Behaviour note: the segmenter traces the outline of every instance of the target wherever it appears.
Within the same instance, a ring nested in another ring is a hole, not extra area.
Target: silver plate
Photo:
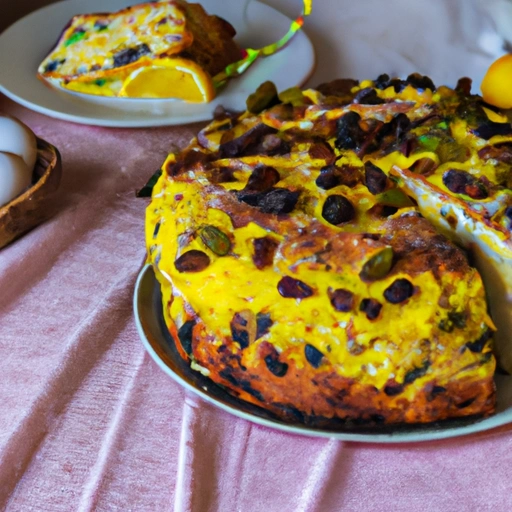
[[[496,375],[498,408],[496,414],[485,419],[457,420],[422,426],[393,427],[386,430],[356,430],[336,431],[308,427],[303,425],[286,423],[265,410],[236,398],[201,374],[192,370],[180,356],[165,324],[162,311],[162,299],[160,286],[150,265],[146,265],[139,274],[134,293],[134,310],[136,326],[146,350],[162,370],[187,390],[199,396],[206,401],[236,416],[258,424],[295,434],[319,437],[335,438],[341,440],[378,443],[396,443],[415,442],[448,438],[486,431],[512,422],[512,376]]]

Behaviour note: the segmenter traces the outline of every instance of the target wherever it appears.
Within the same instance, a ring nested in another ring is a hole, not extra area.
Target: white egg
[[[31,185],[32,173],[33,169],[29,167],[20,156],[15,155],[8,153],[0,153],[0,207],[6,204],[15,198]]]
[[[20,121],[11,117],[0,116],[0,152],[8,152],[20,156],[25,162],[29,169],[33,170],[37,156],[37,144],[35,135],[27,126]]]

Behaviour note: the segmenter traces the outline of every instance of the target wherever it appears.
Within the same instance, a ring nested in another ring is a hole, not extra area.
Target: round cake
[[[162,288],[164,319],[182,357],[194,368],[241,399],[267,409],[282,420],[332,428],[430,422],[458,417],[491,415],[495,408],[493,333],[496,328],[488,312],[484,283],[463,249],[445,236],[454,223],[443,208],[453,200],[469,217],[479,216],[504,239],[510,229],[512,126],[501,113],[470,92],[470,81],[462,78],[455,89],[436,87],[428,77],[414,74],[403,80],[382,75],[374,81],[339,80],[308,90],[291,89],[279,95],[266,83],[249,100],[247,113],[219,112],[182,153],[168,155],[147,211],[146,234],[148,255]],[[439,224],[423,211],[421,198],[415,196],[412,184],[430,188],[432,197],[444,201]]]

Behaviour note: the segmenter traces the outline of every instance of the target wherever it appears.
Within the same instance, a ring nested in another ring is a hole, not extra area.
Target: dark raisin
[[[276,184],[281,180],[279,173],[275,168],[268,166],[258,166],[252,172],[245,187],[245,190],[250,191],[260,192],[269,190]]]
[[[384,296],[387,301],[393,304],[397,304],[403,302],[411,297],[414,293],[414,287],[412,283],[406,279],[401,278],[394,281],[384,292]]]
[[[268,266],[272,265],[275,251],[279,243],[270,237],[261,237],[253,240],[254,253],[252,258],[255,265],[260,270]]]
[[[456,328],[462,329],[466,327],[466,319],[467,317],[466,312],[459,312],[453,311],[448,313],[448,317],[453,324]]]
[[[505,210],[504,213],[505,217],[506,217],[510,220],[512,220],[512,206],[508,206]]]
[[[487,140],[497,135],[512,135],[512,124],[508,123],[498,123],[490,121],[486,121],[485,123],[472,131],[476,135],[481,138]]]
[[[466,343],[466,347],[473,353],[481,353],[485,346],[492,336],[492,332],[490,329],[486,329],[486,330],[481,336],[478,340],[471,342]]]
[[[270,328],[274,324],[269,313],[261,313],[261,312],[256,315],[256,324],[257,328],[256,333],[256,340],[268,333]]]
[[[407,77],[406,82],[411,85],[417,89],[429,89],[434,92],[436,88],[432,80],[428,76],[424,76],[418,73],[413,73]]]
[[[197,250],[191,250],[184,253],[175,261],[175,265],[176,269],[180,272],[199,272],[207,268],[210,263],[210,259],[207,254],[201,251]]]
[[[294,208],[298,200],[300,192],[293,192],[289,190],[280,188],[276,188],[268,192],[263,194],[258,198],[257,205],[263,213],[277,214],[290,213]]]
[[[251,148],[258,145],[259,142],[265,135],[274,134],[278,131],[273,128],[262,123],[261,122],[238,137],[221,143],[219,150],[219,158],[233,158],[243,156],[245,152],[250,152]]]
[[[285,376],[288,370],[288,364],[279,361],[277,352],[273,352],[272,354],[268,355],[264,358],[265,363],[269,371],[277,377],[281,377]]]
[[[375,87],[382,90],[388,87],[389,82],[390,78],[388,74],[382,74],[377,77],[377,78],[374,83]]]
[[[386,189],[387,181],[387,177],[385,173],[377,166],[370,162],[365,162],[365,183],[369,191],[374,195],[381,193]]]
[[[476,397],[473,397],[461,403],[457,404],[456,403],[456,407],[459,409],[462,409],[467,407],[473,403],[476,399]]]
[[[315,182],[318,187],[324,190],[329,190],[341,184],[341,180],[335,171],[335,166],[328,166],[321,169],[321,172],[317,178]]]
[[[326,200],[322,209],[322,217],[331,224],[336,225],[353,220],[356,214],[354,207],[350,201],[345,197],[341,195],[331,195]]]
[[[385,103],[385,100],[381,99],[377,94],[376,90],[370,87],[361,90],[355,95],[354,100],[355,103],[363,104],[368,105],[374,105],[381,104]]]
[[[114,54],[114,59],[113,68],[124,66],[137,61],[144,55],[151,53],[150,48],[144,43],[132,48],[127,48],[118,52]]]
[[[155,239],[157,236],[159,232],[161,226],[161,222],[158,222],[155,226],[152,238]]]
[[[323,353],[310,344],[305,344],[305,355],[306,359],[311,365],[315,369],[319,367],[322,363],[323,357],[324,357]]]
[[[401,92],[407,86],[407,82],[398,78],[394,78],[389,81],[388,86],[388,87],[393,86],[395,92]]]
[[[273,106],[279,103],[278,92],[274,83],[270,81],[266,81],[259,86],[255,92],[249,95],[246,101],[246,106],[248,111],[255,114],[258,114],[264,110]]]
[[[66,59],[57,59],[59,60],[54,60],[48,63],[45,68],[45,72],[52,72],[56,70],[60,65],[64,63]]]
[[[425,361],[421,367],[417,368],[415,368],[407,372],[404,377],[404,384],[409,384],[413,382],[417,379],[425,375],[430,365],[430,361]]]
[[[461,194],[467,195],[473,199],[484,199],[488,197],[488,193],[483,183],[467,172],[454,169],[451,169],[443,174],[443,183],[451,192]]]
[[[369,320],[374,320],[379,316],[382,306],[376,299],[366,298],[361,301],[360,307],[360,311],[364,312]]]
[[[264,136],[260,144],[257,149],[257,153],[266,155],[270,156],[283,155],[290,153],[291,149],[290,144],[278,136],[274,134],[269,134]]]
[[[189,320],[182,325],[178,331],[178,337],[181,344],[186,353],[190,355],[192,354],[192,340],[193,328],[196,324],[195,320]]]
[[[96,20],[94,24],[94,28],[99,31],[101,31],[107,29],[109,24],[108,21],[99,19],[101,20]]]
[[[303,299],[312,296],[314,292],[312,288],[305,283],[299,280],[293,278],[289,276],[285,276],[279,281],[278,286],[278,291],[280,295],[286,298],[290,298]]]
[[[441,386],[435,385],[432,389],[431,393],[430,393],[433,398],[439,394],[446,392],[447,390],[445,387]]]
[[[338,119],[337,124],[337,129],[336,134],[337,136],[335,144],[338,149],[356,149],[365,139],[366,135],[363,129],[359,126],[359,122],[361,119],[360,115],[356,112],[350,111]]]
[[[400,384],[392,380],[385,385],[384,389],[384,393],[388,396],[395,396],[403,392],[404,388],[403,385]]]
[[[354,305],[354,297],[353,293],[348,290],[339,288],[341,289],[329,290],[328,294],[332,305],[336,311],[343,312],[348,312],[352,310]]]
[[[248,347],[250,342],[249,338],[249,334],[247,330],[242,329],[238,327],[234,320],[231,324],[231,332],[233,341],[239,343],[242,350]]]

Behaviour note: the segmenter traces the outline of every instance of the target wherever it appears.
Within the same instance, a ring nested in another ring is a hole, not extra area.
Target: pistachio
[[[278,97],[280,101],[284,104],[290,104],[295,107],[302,106],[306,104],[305,98],[302,91],[299,87],[292,87],[279,93]]]
[[[386,276],[392,267],[393,261],[393,251],[392,247],[388,246],[383,248],[380,252],[371,257],[364,265],[359,275],[364,280],[371,280],[380,279]]]
[[[214,226],[208,225],[201,229],[200,233],[200,237],[204,244],[213,252],[219,256],[223,256],[227,254],[231,248],[231,242],[226,234],[219,229]]]

